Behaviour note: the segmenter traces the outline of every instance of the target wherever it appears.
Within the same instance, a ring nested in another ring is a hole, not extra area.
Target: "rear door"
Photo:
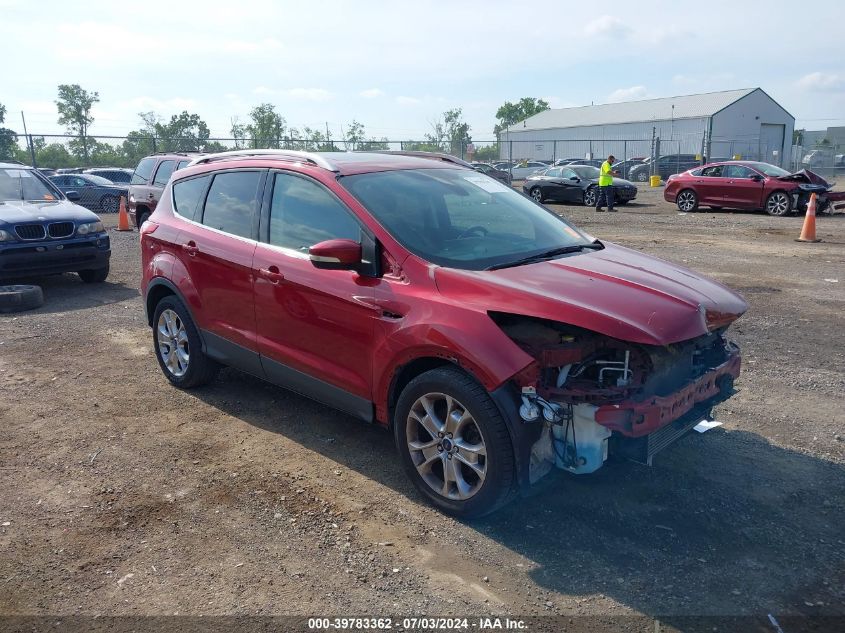
[[[326,186],[306,176],[278,170],[270,174],[262,221],[262,242],[256,248],[253,264],[255,307],[259,349],[266,374],[274,382],[362,418],[370,419],[372,415],[372,354],[376,318],[381,314],[374,305],[374,279],[348,270],[324,270],[316,268],[308,258],[308,247],[328,239],[350,239],[359,242],[367,238],[362,226],[355,216]]]
[[[256,247],[259,201],[266,171],[253,169],[223,171],[213,175],[205,197],[195,213],[195,222],[179,234],[176,252],[186,269],[196,292],[199,305],[195,307],[194,314],[201,329],[209,354],[257,375],[263,375],[257,355],[252,270],[252,259]],[[176,191],[173,195],[178,207],[181,192]],[[194,180],[181,181],[180,187]]]
[[[714,165],[702,169],[700,176],[694,178],[695,189],[699,199],[699,203],[704,205],[719,206],[725,206],[725,193],[727,185],[727,180],[723,175],[724,165]]]
[[[724,189],[725,195],[725,206],[743,209],[757,209],[763,206],[763,195],[764,183],[763,178],[754,181],[753,176],[760,176],[757,172],[743,165],[724,165],[724,172],[726,185]]]

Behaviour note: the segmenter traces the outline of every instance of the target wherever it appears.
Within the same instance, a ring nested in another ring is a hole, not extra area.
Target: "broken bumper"
[[[737,348],[732,347],[727,360],[677,391],[665,397],[653,396],[642,402],[625,402],[598,407],[594,420],[599,424],[628,437],[636,438],[645,436],[671,424],[695,409],[707,409],[728,398],[733,392],[733,384],[740,372],[741,358]]]

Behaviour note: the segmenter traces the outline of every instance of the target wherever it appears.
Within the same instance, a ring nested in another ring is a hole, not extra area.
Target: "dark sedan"
[[[578,202],[588,206],[596,206],[598,180],[600,173],[598,168],[588,165],[570,165],[559,167],[553,167],[540,174],[530,176],[523,182],[523,191],[539,203],[547,201],[572,202]],[[613,182],[617,204],[623,205],[635,198],[637,194],[637,188],[633,183],[620,178],[614,177]]]
[[[91,168],[85,170],[82,174],[98,176],[106,179],[115,184],[128,186],[131,180],[133,173],[133,169],[117,168]]]
[[[80,197],[78,204],[92,210],[100,210],[106,213],[116,213],[119,209],[119,201],[121,196],[126,197],[128,193],[128,187],[121,185],[116,185],[108,179],[96,175],[80,174],[61,174],[49,178],[64,194],[70,191],[77,191]]]
[[[509,177],[508,172],[497,168],[492,165],[485,163],[470,163],[475,170],[485,174],[505,184],[509,184]]]

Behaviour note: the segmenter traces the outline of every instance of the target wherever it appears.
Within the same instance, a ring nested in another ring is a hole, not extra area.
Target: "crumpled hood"
[[[15,223],[61,221],[91,222],[100,219],[96,214],[78,205],[66,200],[37,202],[19,201],[10,201],[0,202],[0,223]]]
[[[479,309],[525,315],[567,323],[629,342],[663,345],[691,339],[708,333],[708,318],[712,328],[732,322],[748,309],[742,297],[725,286],[683,267],[613,244],[605,243],[606,248],[528,265],[489,271],[469,271],[446,268],[436,268],[435,279],[441,293],[465,305],[469,304]]]
[[[829,189],[832,185],[823,178],[814,172],[804,169],[800,170],[800,171],[784,176],[777,177],[778,180],[787,181],[794,181],[802,183],[821,186]]]

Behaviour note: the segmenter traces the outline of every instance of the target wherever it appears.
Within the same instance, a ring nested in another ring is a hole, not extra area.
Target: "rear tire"
[[[104,267],[99,269],[77,271],[77,273],[84,283],[102,283],[107,279],[110,269],[108,264]]]
[[[420,374],[404,388],[396,405],[393,423],[394,436],[404,469],[418,490],[437,507],[447,513],[464,518],[479,517],[494,511],[512,499],[517,490],[516,483],[514,451],[507,427],[489,393],[470,376],[455,367],[442,367]]]
[[[595,186],[590,186],[583,194],[583,204],[588,207],[595,207],[597,202],[597,192]]]
[[[692,189],[686,189],[679,192],[676,198],[676,202],[678,209],[682,212],[693,212],[697,210],[699,205],[697,194]]]
[[[219,364],[207,356],[202,350],[202,344],[199,333],[188,311],[179,299],[172,294],[159,300],[154,312],[152,334],[155,354],[161,369],[169,381],[175,386],[182,389],[189,389],[207,384],[213,381],[220,368]]]
[[[639,182],[647,182],[649,179],[649,175],[647,171],[645,170],[641,170],[637,172],[636,171],[635,177],[634,179]]]
[[[40,286],[32,285],[0,285],[0,313],[7,313],[23,311],[40,307],[44,302],[43,293]]]
[[[535,187],[530,190],[530,194],[533,200],[541,205],[543,203],[544,199],[543,193],[540,187]]]

